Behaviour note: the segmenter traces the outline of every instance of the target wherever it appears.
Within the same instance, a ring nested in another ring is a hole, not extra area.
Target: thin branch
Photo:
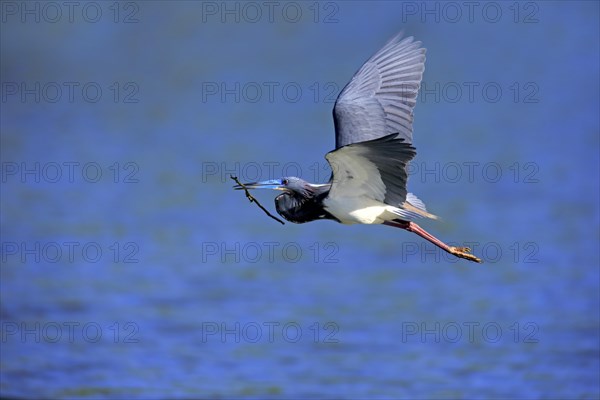
[[[256,203],[257,206],[265,212],[268,216],[282,224],[286,224],[284,222],[275,216],[270,213],[266,208],[259,203],[257,199],[252,196],[248,190],[245,185],[240,182],[236,176],[230,175],[230,178],[235,181],[238,185],[242,187],[245,192],[245,194],[249,201],[252,202]]]

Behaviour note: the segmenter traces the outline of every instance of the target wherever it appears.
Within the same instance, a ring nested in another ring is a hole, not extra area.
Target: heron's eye
[[[288,183],[288,179],[283,179],[282,182],[283,185],[288,185],[289,181]]]

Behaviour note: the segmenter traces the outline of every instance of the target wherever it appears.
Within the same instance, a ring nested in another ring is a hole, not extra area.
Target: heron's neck
[[[313,198],[321,196],[325,194],[325,195],[330,192],[331,187],[331,183],[320,184],[316,184],[310,183],[308,185]]]
[[[310,195],[306,196],[302,196],[294,193],[285,193],[278,196],[275,200],[277,212],[290,222],[299,223],[304,223],[319,219],[336,219],[331,214],[324,209],[323,201],[328,194],[330,189],[331,184],[315,185],[311,185],[310,190]]]

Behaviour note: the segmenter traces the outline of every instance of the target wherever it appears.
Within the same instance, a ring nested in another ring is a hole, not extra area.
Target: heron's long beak
[[[281,179],[276,179],[274,180],[270,180],[258,182],[248,183],[243,185],[248,189],[265,189],[284,190],[284,186],[282,183]],[[236,185],[232,187],[237,190],[241,190],[244,188],[240,185]]]

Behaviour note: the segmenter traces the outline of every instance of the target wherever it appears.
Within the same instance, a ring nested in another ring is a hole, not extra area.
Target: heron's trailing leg
[[[475,262],[481,263],[481,260],[470,253],[470,248],[466,247],[459,247],[449,246],[426,231],[414,222],[402,221],[398,222],[386,221],[383,223],[386,225],[404,229],[410,232],[413,232],[434,244],[447,252],[457,257],[466,259]]]

